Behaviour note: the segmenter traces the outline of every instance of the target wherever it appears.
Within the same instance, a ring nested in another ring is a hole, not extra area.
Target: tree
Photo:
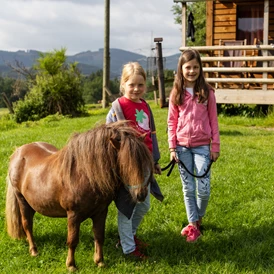
[[[91,103],[97,103],[102,100],[102,92],[103,76],[103,72],[104,71],[100,70],[94,73],[93,73],[88,77],[84,78],[83,83],[83,96],[86,104]],[[119,83],[118,79],[113,79],[115,80],[110,80],[109,87],[109,88],[114,96],[118,95],[119,91]]]
[[[95,73],[93,73],[88,77],[84,79],[83,84],[83,96],[86,104],[87,103],[98,103],[102,98],[102,85],[103,81],[102,70],[99,71]]]
[[[15,113],[15,120],[18,122],[22,122],[28,120],[37,120],[52,114],[58,114],[76,116],[84,112],[84,102],[82,94],[81,81],[81,76],[76,63],[66,64],[66,49],[62,48],[61,50],[54,50],[53,52],[45,53],[41,53],[36,66],[35,64],[36,75],[35,80],[28,80],[29,87],[30,90],[24,98],[15,103],[14,109]]]
[[[13,91],[13,86],[15,82],[15,79],[9,78],[4,78],[0,76],[0,90],[1,94],[4,93],[5,93],[8,98],[10,99],[12,95]],[[0,107],[6,107],[6,106],[0,95]]]
[[[203,46],[205,45],[206,37],[206,1],[200,1],[198,2],[190,3],[187,7],[187,11],[188,15],[191,11],[192,12],[194,16],[195,36],[195,42],[190,41],[192,40],[187,39],[187,46]],[[172,6],[172,11],[175,16],[174,20],[176,25],[177,24],[182,25],[182,9],[181,4],[176,4]]]

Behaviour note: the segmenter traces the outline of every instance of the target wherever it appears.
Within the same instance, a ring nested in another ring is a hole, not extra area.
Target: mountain
[[[146,57],[146,56],[127,51],[113,48],[114,49],[110,49],[110,78],[119,77],[121,73],[123,65],[128,62],[133,61],[137,61],[143,66],[145,70],[153,70],[154,74],[157,68],[156,63],[156,57]],[[0,76],[5,77],[17,77],[10,67],[10,65],[14,65],[18,62],[28,68],[32,66],[40,56],[40,52],[35,50],[19,51],[14,52],[4,51],[0,51]],[[67,62],[77,62],[80,70],[83,75],[88,75],[101,69],[103,69],[104,51],[102,48],[97,51],[88,51],[69,56],[67,56]],[[166,57],[164,55],[164,69],[176,70],[178,60],[180,53]]]

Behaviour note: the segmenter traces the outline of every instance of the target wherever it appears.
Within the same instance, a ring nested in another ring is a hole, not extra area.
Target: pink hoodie
[[[194,147],[211,144],[211,152],[220,152],[220,140],[218,124],[216,99],[213,90],[210,90],[208,100],[203,103],[197,103],[198,97],[196,96],[192,97],[190,93],[186,91],[183,105],[177,106],[173,104],[169,100],[168,121],[168,138],[169,148],[176,148],[176,145],[190,147]]]

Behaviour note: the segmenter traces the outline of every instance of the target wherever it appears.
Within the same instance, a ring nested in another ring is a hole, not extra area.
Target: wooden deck
[[[265,104],[270,105],[274,104],[274,56],[268,53],[274,50],[274,45],[248,45],[244,46],[206,46],[192,47],[200,52],[202,56],[203,68],[207,80],[215,89],[217,103],[228,103],[251,104]],[[243,50],[248,53],[243,56],[229,57],[220,56],[220,51],[223,52],[225,50]],[[238,67],[225,67],[219,66],[220,62],[224,62],[227,61],[242,61],[246,66]],[[181,52],[189,47],[181,47]],[[260,64],[260,66],[254,66],[254,64]],[[261,56],[256,53],[261,52]]]

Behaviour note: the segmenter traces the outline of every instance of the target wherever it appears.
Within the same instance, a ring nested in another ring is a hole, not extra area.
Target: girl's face
[[[144,77],[140,75],[133,75],[122,85],[124,89],[124,96],[128,99],[134,102],[140,102],[140,98],[142,97],[145,92],[145,87],[146,89]]]
[[[182,67],[182,74],[185,80],[185,87],[191,87],[193,88],[195,84],[195,82],[198,78],[200,74],[200,66],[197,60],[196,59],[192,59],[191,61],[185,63]]]

